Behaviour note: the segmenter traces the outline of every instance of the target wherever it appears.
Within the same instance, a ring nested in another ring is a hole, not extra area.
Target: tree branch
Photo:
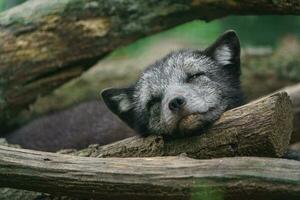
[[[238,199],[245,197],[259,199],[267,195],[270,199],[274,198],[278,199],[282,198],[295,199],[300,198],[300,162],[280,159],[262,158],[227,158],[208,160],[196,160],[185,157],[124,158],[88,158],[63,155],[18,149],[0,146],[0,186],[31,190],[59,195],[63,195],[81,198],[113,199],[187,199],[192,197],[203,198],[205,194],[211,197],[220,196],[232,199]]]
[[[31,0],[0,15],[0,119],[0,127],[3,129],[13,123],[14,116],[31,103],[39,96],[47,93],[69,80],[79,75],[107,53],[118,47],[129,43],[136,39],[174,26],[195,19],[210,20],[234,14],[242,15],[253,14],[300,14],[300,2],[291,0],[278,0],[274,1],[264,0],[247,1],[199,0],[182,1],[176,0],[132,1],[134,0],[115,1],[95,0],[91,1],[79,0],[66,0],[62,1],[56,0]]]

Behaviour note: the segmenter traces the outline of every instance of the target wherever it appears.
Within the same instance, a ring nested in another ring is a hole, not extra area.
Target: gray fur
[[[234,31],[228,31],[221,36],[215,43],[203,51],[199,50],[185,49],[171,53],[155,63],[149,66],[140,76],[137,82],[131,88],[117,89],[108,89],[103,91],[102,96],[105,102],[109,108],[130,126],[142,135],[152,134],[167,135],[184,135],[201,129],[218,119],[223,112],[241,104],[242,100],[242,95],[239,78],[240,74],[240,43]],[[175,112],[169,108],[171,100],[180,96],[185,100],[185,105]]]

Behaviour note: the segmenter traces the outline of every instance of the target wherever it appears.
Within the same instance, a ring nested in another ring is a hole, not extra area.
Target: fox
[[[221,114],[227,110],[241,105],[243,101],[243,96],[240,84],[240,44],[238,36],[234,31],[230,30],[221,35],[213,44],[204,50],[183,49],[178,51],[172,52],[160,60],[149,66],[145,70],[139,77],[136,83],[129,87],[120,89],[116,88],[105,89],[101,94],[103,100],[109,109],[130,127],[142,136],[153,134],[169,137],[184,136],[192,134],[206,128],[221,116]]]
[[[244,100],[240,82],[241,71],[240,66],[240,41],[235,31],[229,30],[222,34],[209,46],[205,49],[181,49],[170,53],[147,67],[139,76],[136,82],[126,88],[112,88],[104,89],[100,94],[102,101],[98,102],[94,101],[83,103],[70,109],[35,120],[22,128],[7,135],[6,139],[9,143],[18,144],[24,148],[46,151],[56,151],[62,149],[79,149],[95,143],[103,145],[135,135],[143,137],[153,134],[169,138],[183,137],[202,133],[207,129],[226,111],[241,105]]]

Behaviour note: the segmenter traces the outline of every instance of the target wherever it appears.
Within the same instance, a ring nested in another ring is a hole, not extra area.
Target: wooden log
[[[286,93],[282,92],[258,100],[237,108],[225,112],[217,122],[205,133],[198,136],[167,141],[159,136],[150,136],[145,138],[135,137],[128,138],[124,140],[104,146],[92,145],[88,148],[74,153],[76,155],[80,155],[98,157],[135,157],[168,156],[178,155],[185,152],[189,157],[196,158],[211,158],[233,156],[259,156],[282,157],[288,146],[292,129],[292,121],[293,119],[290,100]]]
[[[49,195],[32,191],[28,191],[24,190],[10,188],[0,187],[0,199],[4,199],[4,200],[8,199],[17,200],[25,200],[42,199],[46,199],[45,197],[49,197]],[[12,145],[7,143],[5,139],[1,138],[0,139],[0,146],[6,146],[8,147],[21,148],[17,145]],[[49,200],[50,200],[50,198],[48,199]],[[63,199],[66,200],[68,199]]]
[[[195,160],[184,156],[174,157],[130,158],[88,158],[18,149],[0,146],[0,186],[50,193],[56,195],[62,195],[85,199],[89,198],[98,199],[173,199],[189,199],[193,198],[206,199],[222,198],[227,199],[266,199],[300,199],[300,162],[280,159],[248,157],[226,158],[207,160]]]
[[[286,91],[289,96],[291,100],[293,108],[292,109],[294,117],[293,124],[293,132],[291,138],[291,143],[299,142],[300,140],[300,84],[295,84],[297,85],[290,86],[282,89],[281,91]]]
[[[66,0],[62,1],[56,0],[31,0],[0,15],[0,126],[3,129],[12,123],[17,113],[24,109],[38,97],[47,93],[69,80],[79,75],[86,69],[90,67],[98,60],[115,48],[128,43],[136,39],[194,19],[203,19],[207,21],[233,14],[300,14],[300,2],[291,0],[263,1],[248,1],[214,0],[210,1],[202,0],[180,1],[167,0],[139,1],[127,0],[121,1],[113,0],[109,1],[101,0]]]
[[[184,153],[189,156],[200,158],[217,157],[243,155],[272,156],[280,156],[285,152],[291,130],[291,111],[289,99],[285,93],[278,93],[273,95],[225,113],[212,129],[212,131],[206,134],[200,136],[172,141],[164,141],[161,137],[151,136],[145,139],[139,138],[130,138],[114,144],[101,147],[94,145],[84,150],[76,152],[70,151],[65,151],[61,153],[93,157],[107,157],[148,156],[171,155],[176,155]],[[5,198],[15,198],[23,195],[24,199],[31,199],[33,196],[40,197],[41,193],[29,193],[25,191],[18,190],[2,189],[0,192],[0,197]],[[2,185],[1,181],[2,179],[0,170],[0,185],[4,187],[16,187],[14,188],[33,190],[48,193],[53,193],[46,186],[41,190],[34,188],[30,185],[21,188],[10,184]],[[258,189],[260,186],[252,184],[253,188],[250,197],[257,194],[256,198],[266,195],[271,195],[272,192]],[[274,197],[278,198],[282,197],[285,191],[278,185],[279,190],[274,191]],[[56,162],[51,158],[45,157],[40,161],[54,163],[49,166],[56,166]],[[225,192],[224,196],[234,197],[238,196],[238,193],[233,195]],[[71,194],[53,192],[54,195],[69,195]],[[274,182],[271,182],[266,185],[261,185],[262,188],[268,185],[278,184]],[[0,149],[0,168],[2,170],[1,161],[2,155]],[[217,188],[217,191],[226,191],[226,189]],[[219,195],[219,192],[214,192],[209,195]],[[289,198],[300,194],[293,194],[291,196],[289,191]],[[291,185],[284,188],[292,188],[295,186]],[[33,151],[19,150],[22,152],[31,152]],[[272,169],[270,165],[265,169]],[[258,119],[263,121],[258,123]],[[205,195],[201,193],[195,195]],[[232,127],[235,123],[236,128]],[[32,161],[27,160],[29,164]],[[114,199],[119,197],[110,197]],[[135,195],[141,195],[137,193]]]
[[[8,188],[0,188],[0,199],[7,200],[38,200],[36,199],[45,200],[52,200],[50,199],[48,194],[45,194],[37,192],[24,190]],[[54,200],[59,200],[56,198],[51,198]],[[65,199],[63,200],[67,200],[69,199]]]

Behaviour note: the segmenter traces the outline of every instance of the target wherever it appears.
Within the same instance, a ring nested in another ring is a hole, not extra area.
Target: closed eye
[[[187,83],[191,82],[196,79],[200,77],[205,75],[205,73],[203,72],[198,72],[187,76],[186,82],[189,82]]]
[[[150,110],[152,106],[156,104],[157,103],[161,102],[161,98],[159,97],[153,97],[147,104],[147,110]]]

